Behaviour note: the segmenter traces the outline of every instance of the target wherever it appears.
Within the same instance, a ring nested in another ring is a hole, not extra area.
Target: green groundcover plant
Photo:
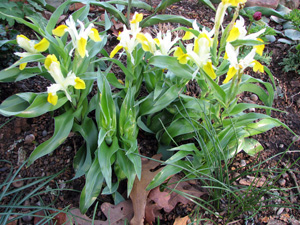
[[[75,178],[85,175],[87,181],[80,195],[80,209],[84,214],[100,194],[112,194],[116,203],[123,199],[117,191],[120,181],[126,179],[128,196],[131,192],[135,178],[140,179],[142,166],[137,139],[139,129],[155,134],[160,144],[161,149],[169,149],[169,157],[164,168],[154,179],[148,188],[150,189],[161,184],[171,175],[183,171],[188,171],[190,178],[198,174],[191,172],[191,168],[211,173],[216,169],[210,166],[215,159],[205,157],[204,151],[208,153],[214,150],[214,145],[220,145],[223,150],[222,157],[229,159],[242,149],[252,156],[263,149],[260,143],[251,137],[277,126],[286,126],[278,120],[270,117],[275,87],[274,79],[269,69],[256,60],[257,55],[262,55],[265,43],[262,39],[265,29],[248,34],[243,17],[239,16],[239,10],[244,7],[245,0],[223,0],[217,7],[214,29],[199,28],[196,21],[189,23],[193,28],[177,28],[186,31],[184,37],[179,37],[169,30],[165,33],[159,32],[154,39],[150,34],[142,32],[142,27],[163,21],[162,17],[143,18],[143,14],[135,13],[128,26],[126,18],[109,5],[95,1],[85,2],[102,6],[124,20],[124,27],[118,38],[119,43],[109,54],[104,50],[107,40],[105,31],[99,34],[93,23],[88,20],[89,4],[70,15],[65,25],[56,26],[58,18],[72,1],[66,1],[53,14],[45,27],[33,18],[28,17],[29,21],[14,16],[15,20],[33,29],[37,35],[37,40],[30,40],[23,35],[18,35],[15,41],[24,51],[15,53],[21,59],[0,73],[0,82],[15,82],[34,76],[43,76],[52,82],[45,93],[18,93],[6,99],[0,106],[0,113],[5,116],[15,116],[27,118],[36,117],[48,112],[56,111],[54,134],[50,139],[41,144],[33,151],[28,160],[28,167],[37,159],[54,151],[68,136],[71,131],[78,133],[85,141],[76,154],[73,162],[76,173]],[[246,91],[256,94],[264,105],[245,103],[238,103],[238,96]],[[191,80],[196,81],[202,91],[198,98],[184,95],[186,85]],[[271,83],[260,80],[244,73],[247,68],[252,68],[254,72],[268,73]],[[176,143],[194,137],[196,133],[200,135],[205,148],[201,148],[192,142],[180,146]],[[228,7],[236,8],[232,21],[222,29],[225,12]],[[126,76],[124,81],[119,80],[117,76],[110,72],[113,64],[120,67]],[[205,132],[212,125],[219,141],[215,143]],[[252,108],[266,109],[266,114],[245,111]],[[94,82],[97,87],[96,95],[92,92]],[[146,88],[147,95],[141,93],[142,86]],[[110,86],[116,87],[118,91],[113,93]],[[34,66],[26,66],[30,62],[35,62]],[[180,17],[178,21],[188,22]],[[249,53],[240,55],[246,49]],[[120,51],[119,58],[115,58]]]

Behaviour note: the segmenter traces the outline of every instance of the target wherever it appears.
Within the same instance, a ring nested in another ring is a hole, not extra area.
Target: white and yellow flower
[[[239,51],[239,47],[235,48],[228,42],[226,45],[226,55],[225,59],[228,59],[230,63],[229,69],[227,73],[227,75],[223,83],[227,83],[228,82],[237,74],[242,74],[246,68],[251,67],[253,67],[253,71],[256,72],[258,71],[263,73],[264,71],[264,67],[259,62],[254,59],[256,53],[256,49],[254,47],[248,54],[245,58],[238,60]]]
[[[195,39],[194,44],[191,44],[187,45],[186,49],[186,53],[184,53],[182,49],[179,47],[175,50],[174,55],[178,59],[181,64],[185,64],[189,61],[187,60],[191,60],[198,66],[196,67],[201,68],[213,79],[217,78],[213,68],[212,63],[210,59],[211,55],[210,54],[210,49],[212,45],[212,38],[208,37],[207,33],[205,32],[201,32],[197,38]]]
[[[264,33],[266,29],[265,28],[257,32],[247,35],[247,31],[245,27],[245,22],[243,18],[243,17],[240,16],[239,20],[237,20],[230,32],[226,40],[228,42],[232,42],[236,40],[257,40],[260,35]]]
[[[215,25],[214,29],[219,30],[220,27],[223,22],[226,11],[226,9],[230,6],[236,7],[240,4],[245,4],[247,0],[222,0],[222,1],[219,5],[217,9],[215,20]]]
[[[172,48],[174,45],[180,38],[177,36],[172,40],[172,35],[170,30],[169,30],[164,34],[162,34],[160,30],[158,34],[157,33],[156,43],[159,49],[160,50],[156,51],[155,55],[169,55],[174,49]]]
[[[158,39],[153,39],[151,35],[148,33],[138,33],[136,37],[137,39],[141,44],[144,51],[148,51],[152,53],[153,55],[157,51]]]
[[[134,59],[132,55],[132,53],[135,48],[139,43],[137,36],[141,30],[141,28],[139,26],[139,22],[141,22],[143,18],[143,14],[140,14],[136,12],[130,22],[130,30],[127,29],[125,25],[124,24],[123,30],[119,35],[118,37],[119,43],[113,50],[110,54],[110,58],[113,58],[117,52],[121,50],[121,49],[125,49],[126,53],[130,56],[131,60],[131,61],[134,65]]]
[[[52,104],[52,105],[56,105],[58,100],[58,97],[56,93],[61,90],[65,92],[65,94],[69,101],[72,101],[71,97],[68,91],[68,86],[72,86],[76,89],[85,89],[85,82],[74,74],[71,70],[65,78],[63,75],[60,66],[60,64],[55,55],[48,55],[46,58],[45,63],[45,67],[48,71],[52,77],[54,79],[55,83],[50,85],[47,89],[48,93],[48,99],[47,97],[48,102]]]
[[[21,58],[32,55],[37,54],[41,52],[43,52],[47,50],[50,44],[47,40],[48,39],[43,38],[40,42],[37,43],[37,41],[28,39],[26,36],[22,35],[17,35],[16,42],[17,40],[18,45],[26,51],[27,52],[16,52],[15,54]],[[27,63],[23,63],[19,65],[20,70],[22,70],[26,67]]]
[[[87,28],[86,29],[84,25],[81,21],[77,20],[77,21],[80,26],[80,31],[77,30],[75,22],[72,17],[71,15],[67,21],[66,20],[66,25],[61,25],[56,28],[52,31],[53,35],[61,37],[62,36],[67,32],[70,34],[72,40],[73,48],[70,52],[69,55],[71,56],[74,50],[79,54],[82,59],[86,56],[88,57],[88,52],[86,49],[88,38],[89,36],[94,42],[98,42],[101,41],[99,34],[97,29],[95,29],[93,23],[89,24]]]

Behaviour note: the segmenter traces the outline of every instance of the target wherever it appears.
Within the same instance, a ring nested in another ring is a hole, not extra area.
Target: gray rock
[[[270,8],[276,9],[279,3],[279,0],[249,0],[246,2],[246,6],[249,7],[254,6],[258,6]]]
[[[280,0],[280,1],[279,3],[291,9],[297,9],[299,6],[299,0]]]

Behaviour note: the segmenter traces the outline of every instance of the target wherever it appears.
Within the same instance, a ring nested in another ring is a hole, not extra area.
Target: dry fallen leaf
[[[201,197],[203,195],[208,193],[206,192],[197,190],[189,183],[185,181],[180,183],[180,179],[175,176],[170,179],[168,187],[165,191],[161,192],[158,187],[151,190],[148,196],[148,199],[146,207],[146,220],[150,225],[154,222],[157,217],[161,218],[160,209],[164,209],[164,211],[168,213],[172,211],[179,202],[186,204],[190,202],[189,199],[179,194],[174,191],[171,192],[172,189],[197,197]]]
[[[189,221],[189,216],[184,216],[186,217],[180,218],[181,217],[176,218],[173,225],[187,225]]]
[[[266,178],[264,177],[258,178],[258,177],[256,178],[252,176],[246,176],[248,177],[239,180],[239,184],[243,185],[248,186],[252,185],[256,187],[262,187],[266,182]]]
[[[130,197],[132,201],[134,213],[134,216],[130,222],[131,225],[144,225],[145,210],[147,201],[147,197],[149,193],[150,192],[146,190],[146,188],[152,180],[154,177],[162,168],[152,172],[153,168],[154,169],[161,164],[160,163],[155,161],[146,159],[142,159],[142,165],[141,180],[135,179],[132,190],[130,194]],[[159,160],[161,158],[161,154],[160,154],[153,156],[153,159]]]
[[[107,218],[106,224],[116,225],[118,224],[122,225],[125,224],[125,220],[129,221],[132,219],[133,215],[133,211],[132,202],[129,200],[119,203],[118,205],[114,205],[107,202],[102,204],[101,207],[102,212],[104,213]],[[101,225],[104,223],[102,221]]]

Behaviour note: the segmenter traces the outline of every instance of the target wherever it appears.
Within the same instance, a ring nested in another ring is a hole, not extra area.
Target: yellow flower
[[[135,12],[135,13],[132,20],[129,22],[132,24],[138,23],[142,21],[143,17],[143,14],[142,14]]]
[[[26,36],[22,35],[17,35],[16,42],[17,40],[18,45],[26,51],[27,52],[20,52],[14,53],[21,58],[32,55],[37,54],[41,52],[43,52],[47,50],[50,44],[47,40],[48,39],[43,38],[40,42],[36,43],[36,42],[37,41],[28,39]],[[21,65],[20,63],[19,69],[22,70],[26,68],[27,63],[22,63]]]
[[[53,35],[61,37],[62,36],[67,32],[70,34],[72,40],[73,48],[70,52],[69,55],[71,56],[74,50],[78,53],[81,58],[83,58],[88,55],[88,51],[86,49],[88,37],[90,37],[94,42],[98,42],[102,40],[101,39],[97,30],[97,29],[93,28],[94,26],[92,23],[88,25],[87,29],[82,22],[78,20],[76,21],[79,23],[80,27],[80,31],[77,31],[76,25],[74,20],[72,16],[71,15],[67,21],[66,20],[66,25],[61,25],[56,28],[52,31]]]
[[[179,63],[183,64],[187,64],[188,60],[188,54],[184,53],[182,49],[179,47],[178,46],[174,52],[174,56],[177,57],[177,58],[179,62]]]
[[[237,4],[242,4],[246,3],[247,0],[222,0],[222,3],[225,4],[230,4],[231,6],[235,6],[235,7],[239,5]]]
[[[229,70],[227,73],[226,79],[222,83],[226,83],[230,81],[236,73],[242,74],[246,68],[251,67],[253,67],[253,71],[255,72],[260,71],[260,72],[264,72],[264,68],[263,67],[258,61],[254,60],[254,57],[256,53],[256,49],[254,48],[243,59],[238,59],[239,51],[239,47],[235,48],[228,42],[226,45],[226,54],[231,57],[228,58],[228,59],[230,63]]]
[[[247,35],[247,31],[245,27],[245,22],[243,18],[243,17],[240,16],[239,20],[237,20],[233,27],[229,33],[229,34],[226,41],[228,42],[232,42],[236,40],[257,40],[257,37],[264,33],[265,32],[265,28],[255,33],[250,33],[252,34]]]
[[[264,48],[265,48],[265,45],[263,44],[261,45],[257,45],[253,47],[256,49],[256,53],[260,55],[261,56],[262,56]],[[257,39],[257,40],[263,42],[264,44],[264,41],[262,39],[258,38]]]
[[[63,75],[60,66],[60,64],[55,55],[48,55],[46,58],[45,62],[45,66],[48,71],[52,77],[54,79],[55,83],[50,85],[47,89],[48,93],[48,96],[47,101],[53,105],[56,105],[58,100],[58,96],[57,96],[56,92],[61,90],[65,92],[65,94],[69,101],[72,101],[71,97],[69,93],[68,88],[69,86],[73,86],[76,89],[85,89],[86,87],[85,82],[74,74],[72,71],[69,72],[66,78]]]
[[[155,53],[157,49],[156,50],[156,45],[159,45],[156,43],[159,43],[159,41],[157,38],[156,40],[152,38],[152,36],[148,33],[144,34],[142,33],[138,33],[136,36],[137,39],[141,44],[144,51],[148,51],[152,53],[153,54]]]

